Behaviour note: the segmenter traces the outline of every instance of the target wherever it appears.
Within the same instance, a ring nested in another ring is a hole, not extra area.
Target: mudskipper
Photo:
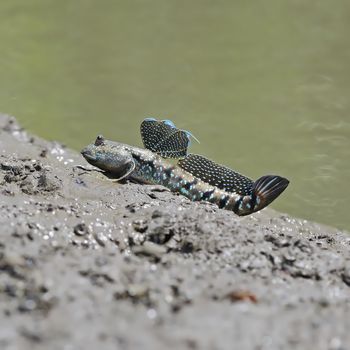
[[[193,201],[205,201],[216,204],[220,208],[232,211],[241,216],[251,214],[260,210],[267,206],[285,190],[289,183],[286,178],[276,175],[265,175],[255,181],[211,160],[203,156],[195,154],[188,154],[188,148],[191,140],[194,136],[188,131],[179,129],[169,120],[158,121],[152,118],[146,118],[141,124],[141,135],[145,149],[107,140],[102,136],[98,136],[93,144],[89,145],[80,152],[89,163],[116,176],[118,180],[128,179],[142,183],[161,185],[188,198]],[[167,158],[177,159],[177,164],[175,165],[168,161]]]

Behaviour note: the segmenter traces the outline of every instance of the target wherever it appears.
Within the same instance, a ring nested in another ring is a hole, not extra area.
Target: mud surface
[[[117,184],[99,172],[84,171],[76,165],[88,165],[80,155],[56,143],[51,143],[27,134],[14,120],[0,115],[0,350],[25,349],[242,349],[350,349],[350,234],[266,209],[243,219],[209,204],[191,202],[183,197],[172,194],[160,187],[131,184]]]

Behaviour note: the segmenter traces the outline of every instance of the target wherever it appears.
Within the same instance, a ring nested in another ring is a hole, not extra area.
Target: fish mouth
[[[89,149],[85,148],[81,151],[82,156],[89,162],[95,162],[96,160],[96,158]]]

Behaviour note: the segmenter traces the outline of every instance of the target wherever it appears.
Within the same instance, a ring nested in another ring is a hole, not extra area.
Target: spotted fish
[[[267,175],[260,178],[256,182],[222,165],[216,163],[200,155],[188,154],[188,147],[193,136],[189,131],[177,129],[170,120],[158,121],[152,118],[148,118],[141,123],[141,134],[145,149],[107,140],[102,136],[98,136],[95,142],[83,149],[81,153],[89,163],[112,174],[119,179],[127,178],[138,182],[162,185],[174,192],[180,193],[193,201],[205,201],[216,204],[220,208],[232,211],[241,216],[251,214],[264,208],[282,193],[289,184],[288,179],[275,175]],[[174,158],[179,160],[175,166],[164,158]]]

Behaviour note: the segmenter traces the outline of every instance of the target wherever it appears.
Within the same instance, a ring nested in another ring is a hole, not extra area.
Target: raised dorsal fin
[[[159,121],[153,118],[146,118],[141,124],[140,131],[144,147],[156,153],[165,158],[182,158],[186,156],[188,147],[190,143],[190,139],[192,135],[190,132],[176,128],[173,122],[166,120]]]
[[[189,154],[183,159],[179,160],[178,164],[181,168],[207,183],[228,192],[233,192],[242,195],[248,195],[252,193],[253,182],[252,180],[236,172],[225,166],[216,163],[200,155],[193,154]]]

